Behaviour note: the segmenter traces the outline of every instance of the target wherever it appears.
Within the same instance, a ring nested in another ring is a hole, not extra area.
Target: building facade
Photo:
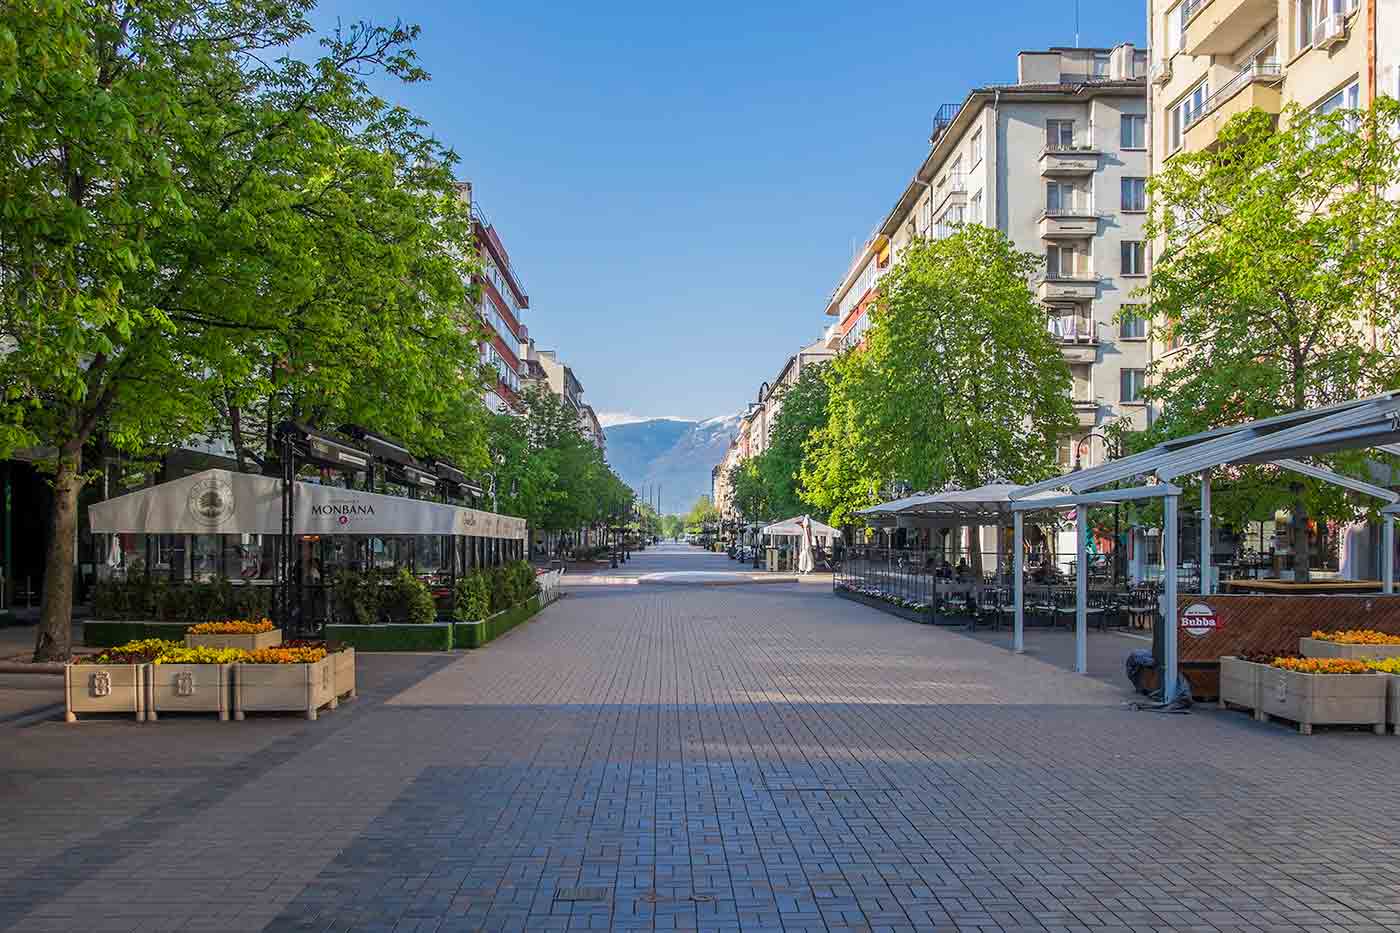
[[[561,360],[557,350],[539,350],[527,333],[526,340],[520,347],[522,382],[524,387],[537,386],[561,399],[576,413],[581,433],[592,443],[601,450],[605,449],[606,442],[602,427],[593,408],[584,401],[584,387],[572,369]]]
[[[942,106],[935,115],[930,151],[887,216],[867,240],[828,302],[826,313],[837,321],[827,333],[828,346],[847,348],[861,343],[880,277],[915,238],[947,238],[968,222],[999,229],[1017,248],[1045,256],[1043,268],[1031,284],[1050,314],[1047,325],[1069,364],[1080,430],[1061,445],[1062,464],[1097,462],[1103,455],[1100,429],[1123,418],[1141,427],[1146,419],[1141,393],[1149,358],[1147,316],[1138,293],[1145,285],[1147,272],[1143,226],[1146,215],[1147,144],[1146,53],[1126,44],[1114,48],[1052,49],[1019,53],[1017,83],[975,88],[962,103]]]
[[[489,334],[480,347],[481,361],[496,372],[496,382],[485,391],[485,402],[493,412],[519,411],[522,369],[520,349],[526,340],[524,313],[529,307],[529,298],[495,227],[474,196],[471,182],[459,182],[458,192],[471,206],[473,243],[481,269],[472,278],[478,296],[477,311]]]

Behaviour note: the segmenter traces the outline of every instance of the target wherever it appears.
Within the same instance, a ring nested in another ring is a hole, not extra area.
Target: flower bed
[[[200,646],[212,648],[231,648],[253,651],[278,645],[282,643],[282,634],[269,619],[265,618],[257,621],[245,620],[233,620],[198,624],[188,627],[185,636],[185,644],[192,647]]]
[[[132,713],[138,722],[145,721],[146,711],[144,681],[149,664],[135,663],[72,662],[64,666],[65,677],[66,721],[76,722],[79,714],[104,713]]]
[[[237,664],[234,670],[234,718],[241,721],[249,711],[303,711],[307,719],[316,720],[321,707],[329,705],[333,710],[337,705],[334,661],[324,648],[293,647],[289,648],[269,648],[249,653],[248,659]]]
[[[1400,636],[1372,630],[1352,630],[1329,632],[1314,630],[1310,637],[1300,638],[1300,652],[1304,657],[1319,658],[1347,658],[1356,659],[1400,656]]]
[[[914,622],[925,624],[930,623],[929,604],[895,596],[872,587],[864,587],[838,583],[834,588],[835,594],[840,597],[850,599]]]
[[[1259,710],[1266,714],[1297,722],[1300,734],[1310,734],[1314,725],[1369,725],[1379,734],[1385,731],[1386,715],[1387,678],[1368,668],[1364,662],[1342,658],[1278,658],[1261,674]]]

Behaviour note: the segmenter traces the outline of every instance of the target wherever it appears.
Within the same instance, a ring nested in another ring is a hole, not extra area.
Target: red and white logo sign
[[[1222,627],[1221,623],[1215,611],[1209,605],[1202,603],[1196,603],[1189,606],[1182,611],[1180,623],[1181,628],[1189,635],[1195,638],[1201,638],[1213,633]]]

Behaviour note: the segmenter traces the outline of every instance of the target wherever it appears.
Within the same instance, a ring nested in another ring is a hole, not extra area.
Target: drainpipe
[[[991,188],[995,193],[997,201],[992,229],[1000,229],[1000,206],[1002,199],[1002,195],[999,165],[999,147],[1001,135],[1001,128],[999,116],[999,106],[1000,88],[995,89],[992,107],[994,123],[990,150],[983,158],[988,159],[993,181]],[[985,212],[990,209],[990,204],[984,207]]]
[[[1148,26],[1148,35],[1146,91],[1145,134],[1147,145],[1147,177],[1152,179],[1155,149],[1154,93],[1151,69],[1154,59],[1156,46],[1153,40],[1153,27],[1156,23],[1153,16],[1153,0],[1145,0]],[[1150,332],[1155,315],[1151,309],[1150,286],[1154,254],[1154,240],[1147,240],[1144,245],[1144,254],[1148,273],[1149,293],[1147,306],[1148,310],[1147,372],[1151,372],[1155,357],[1155,341]],[[1150,429],[1154,423],[1155,406],[1150,403],[1145,406],[1146,427]],[[1150,219],[1152,207],[1149,194],[1148,206]]]

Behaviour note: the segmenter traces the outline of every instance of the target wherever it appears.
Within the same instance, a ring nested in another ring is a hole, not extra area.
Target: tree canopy
[[[940,489],[952,484],[969,488],[999,477],[1012,482],[1030,482],[1052,474],[1057,443],[1074,428],[1069,370],[1046,328],[1046,315],[1026,283],[1040,261],[1031,254],[1018,252],[1003,234],[979,225],[968,225],[948,239],[914,241],[882,280],[864,346],[846,351],[822,371],[829,388],[826,423],[806,440],[807,461],[801,468],[801,497],[839,524],[849,521],[854,510],[878,501],[882,489],[899,482],[917,489]]]
[[[1400,204],[1386,194],[1400,185],[1400,149],[1389,131],[1400,115],[1400,104],[1382,97],[1371,111],[1321,114],[1292,107],[1278,120],[1256,109],[1233,117],[1222,129],[1215,149],[1178,153],[1151,182],[1153,209],[1147,232],[1164,243],[1155,260],[1149,294],[1160,337],[1170,348],[1154,365],[1145,396],[1161,405],[1161,414],[1143,443],[1354,398],[1397,386],[1400,374],[1396,342],[1400,314]],[[1264,466],[1231,468],[1212,505],[1227,521],[1270,518],[1279,507],[1293,509],[1300,573],[1306,574],[1306,517],[1353,518],[1358,508],[1338,488]],[[1335,468],[1360,474],[1361,465],[1355,456],[1330,458]]]

